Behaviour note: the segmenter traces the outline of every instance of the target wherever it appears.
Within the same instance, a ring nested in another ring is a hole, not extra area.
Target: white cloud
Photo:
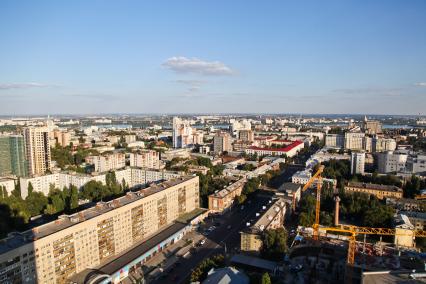
[[[422,87],[426,87],[426,82],[419,82],[414,84],[416,86]]]
[[[204,61],[200,59],[196,58],[190,58],[180,56],[172,57],[167,60],[161,65],[177,73],[190,73],[204,75],[230,75],[234,74],[234,71],[223,63],[218,61]]]
[[[0,84],[0,90],[20,89],[38,88],[51,87],[55,85],[41,83],[31,82],[28,83],[16,83]]]

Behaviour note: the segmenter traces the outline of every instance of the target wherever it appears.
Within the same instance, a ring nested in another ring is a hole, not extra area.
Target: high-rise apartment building
[[[230,151],[232,150],[231,137],[229,133],[220,131],[215,134],[213,142],[214,146],[214,152],[217,153],[221,153],[225,151]]]
[[[194,145],[199,144],[203,144],[203,133],[190,126],[189,122],[181,119],[177,117],[173,117],[173,148],[183,148]]]
[[[128,192],[125,196],[106,202],[100,202],[95,206],[70,215],[62,215],[55,221],[38,226],[24,232],[12,234],[0,241],[0,283],[70,283],[70,277],[88,269],[97,269],[102,266],[113,262],[122,254],[134,249],[144,243],[160,231],[166,231],[181,215],[195,211],[199,206],[199,178],[195,176],[188,176],[172,180],[135,192]],[[147,254],[139,263],[145,261],[153,255]],[[130,262],[141,255],[137,254],[127,261]],[[152,243],[154,249],[160,248],[156,243]]]
[[[153,150],[142,150],[134,153],[130,153],[130,166],[133,167],[141,167],[146,168],[159,169],[160,167],[160,157],[158,152]]]
[[[22,135],[11,135],[7,136],[0,136],[0,176],[6,175],[27,176],[28,174],[28,163],[26,159],[25,152],[25,146],[24,139]]]
[[[238,131],[238,139],[245,142],[253,142],[254,140],[254,134],[252,130],[242,130]]]
[[[45,127],[28,127],[23,130],[24,136],[26,154],[28,162],[28,173],[31,175],[42,174],[51,169],[51,155],[49,137],[49,130]]]
[[[363,152],[357,152],[353,151],[351,154],[351,173],[352,175],[359,174],[364,174],[365,164],[365,153]]]

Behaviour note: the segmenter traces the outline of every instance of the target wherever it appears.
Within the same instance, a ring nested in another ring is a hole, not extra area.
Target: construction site
[[[416,247],[416,240],[426,237],[426,231],[416,229],[404,215],[393,228],[382,228],[364,227],[339,223],[339,205],[340,199],[337,193],[334,197],[335,206],[334,219],[334,226],[321,226],[320,214],[322,178],[320,177],[325,167],[321,166],[301,191],[304,192],[314,185],[316,190],[315,223],[310,227],[299,226],[292,242],[289,256],[293,263],[298,263],[299,270],[299,283],[396,283],[411,281],[408,283],[426,283],[426,254],[421,253]]]

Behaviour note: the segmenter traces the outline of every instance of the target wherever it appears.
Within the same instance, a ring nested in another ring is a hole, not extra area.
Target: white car
[[[207,240],[203,239],[200,241],[200,245],[204,245],[206,241]]]

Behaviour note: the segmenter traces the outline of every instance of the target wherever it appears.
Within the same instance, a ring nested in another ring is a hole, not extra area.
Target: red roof
[[[280,152],[287,152],[291,150],[297,146],[298,146],[304,142],[300,141],[293,141],[293,143],[285,147],[281,148],[263,148],[255,146],[248,147],[250,148],[248,149],[257,150],[271,151]]]

